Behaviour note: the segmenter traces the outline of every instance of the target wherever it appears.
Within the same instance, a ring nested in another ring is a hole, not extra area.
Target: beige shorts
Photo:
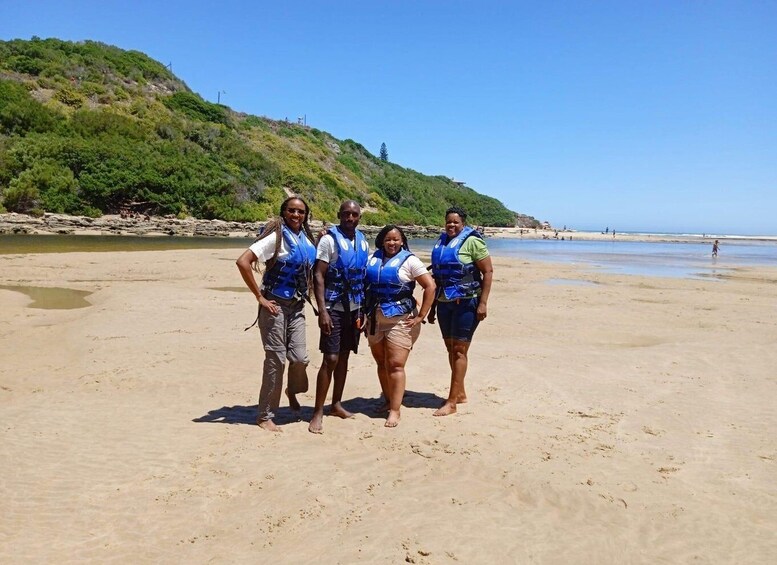
[[[370,345],[379,343],[385,339],[392,344],[410,351],[420,335],[421,325],[419,324],[410,329],[406,325],[401,322],[410,317],[410,315],[399,316],[388,318],[383,315],[382,311],[378,308],[376,315],[376,327],[374,335],[370,326],[372,317],[368,317],[366,332],[367,338]],[[414,310],[413,315],[417,315],[417,311]]]

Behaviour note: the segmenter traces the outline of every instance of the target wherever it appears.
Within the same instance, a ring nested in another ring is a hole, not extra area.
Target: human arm
[[[439,291],[436,287],[434,295],[433,299],[430,303],[430,307],[426,319],[430,324],[434,324],[436,319],[436,312],[438,300],[437,299],[439,295]],[[434,281],[436,286],[436,282],[433,277],[433,283]],[[429,269],[433,268],[430,265]]]
[[[429,315],[432,305],[435,299],[436,286],[431,274],[427,273],[416,277],[415,281],[423,288],[423,293],[419,310],[417,315],[409,317],[405,322],[408,327],[412,328],[420,323],[424,322],[425,318]],[[432,318],[430,322],[434,320]]]
[[[481,286],[481,293],[479,299],[477,310],[477,316],[479,321],[484,320],[487,316],[487,304],[492,284],[493,274],[493,270],[492,261],[490,256],[486,256],[486,257],[474,262],[480,272],[482,277]]]
[[[236,262],[239,271],[246,285],[253,294],[260,305],[268,310],[273,315],[277,315],[279,308],[277,302],[267,300],[262,294],[259,286],[255,278],[253,268],[253,264],[257,261],[257,257],[251,249],[247,249],[241,255]]]
[[[319,327],[324,335],[330,335],[332,330],[332,323],[330,315],[326,308],[325,295],[325,278],[329,267],[329,263],[321,259],[317,259],[314,264],[313,273],[313,281],[314,295],[319,311],[318,321]]]

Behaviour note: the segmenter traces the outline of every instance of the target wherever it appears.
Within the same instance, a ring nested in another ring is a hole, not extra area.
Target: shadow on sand
[[[205,415],[191,420],[196,423],[211,423],[256,425],[257,411],[257,405],[233,405],[211,410]],[[371,418],[385,418],[387,413],[379,411],[383,403],[382,397],[366,398],[362,396],[343,401],[343,407],[347,410],[354,413],[363,414]],[[430,408],[437,409],[444,403],[445,399],[433,393],[414,392],[407,390],[403,399],[403,406],[407,408]],[[282,407],[277,410],[274,420],[276,424],[282,425],[300,421],[308,421],[312,418],[313,408],[309,406],[303,406],[300,413],[296,413],[288,407]],[[326,405],[325,412],[329,411]]]
[[[372,418],[386,418],[386,412],[379,409],[386,404],[385,403],[382,396],[370,398],[358,397],[344,401],[342,404],[345,409],[354,413],[360,413]],[[418,392],[407,390],[403,398],[402,406],[406,408],[432,408],[437,409],[444,403],[445,399],[440,397],[433,393]]]
[[[257,405],[246,406],[242,405],[236,405],[232,406],[224,406],[220,408],[209,411],[206,415],[191,420],[196,423],[248,424],[249,425],[257,425]],[[282,407],[277,410],[274,422],[280,425],[295,422],[301,418],[288,407]]]

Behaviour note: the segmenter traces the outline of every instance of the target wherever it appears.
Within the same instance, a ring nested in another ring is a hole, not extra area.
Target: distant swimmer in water
[[[719,241],[717,240],[715,240],[713,244],[712,251],[712,257],[716,257],[718,256],[719,246]]]

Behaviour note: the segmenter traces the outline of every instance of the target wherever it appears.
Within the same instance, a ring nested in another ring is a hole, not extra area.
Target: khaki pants
[[[283,376],[286,360],[289,362],[288,379],[289,392],[294,394],[308,391],[308,381],[306,369],[309,362],[306,347],[304,301],[288,301],[272,297],[279,305],[281,310],[275,317],[264,308],[260,310],[258,323],[265,354],[261,386],[258,404],[258,422],[272,419],[279,406],[283,387]]]

